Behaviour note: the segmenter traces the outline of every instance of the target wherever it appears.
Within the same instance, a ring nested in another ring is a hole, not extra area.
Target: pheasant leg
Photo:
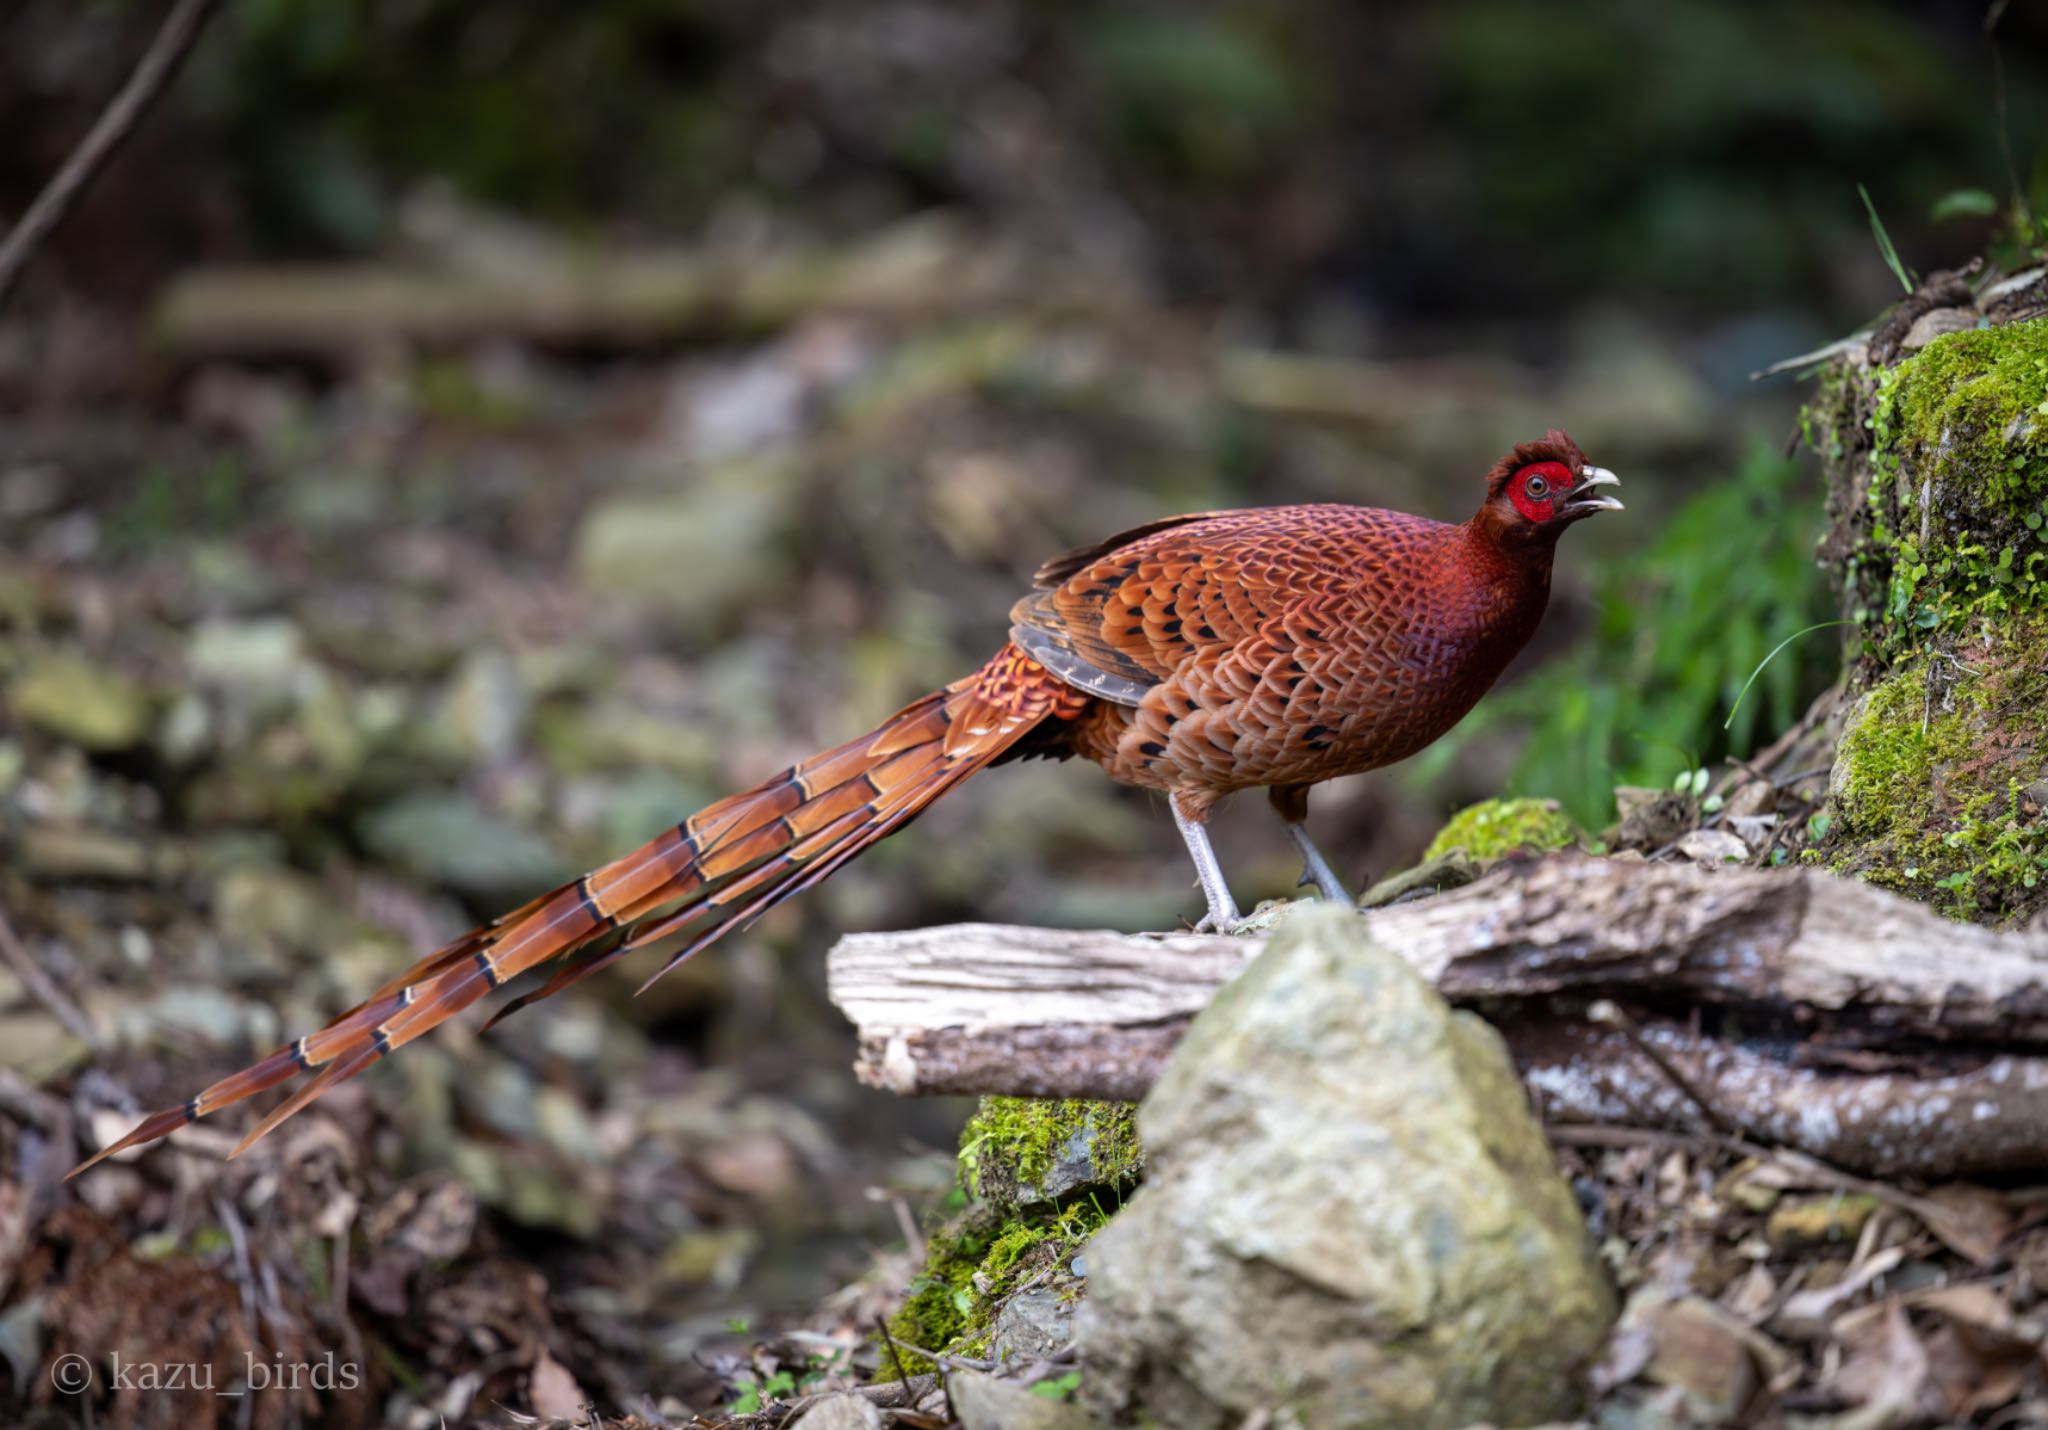
[[[1177,792],[1169,795],[1169,804],[1175,822],[1196,869],[1199,884],[1207,902],[1207,914],[1194,926],[1197,932],[1230,933],[1241,920],[1241,916],[1229,890],[1210,842],[1205,825],[1189,817],[1183,810]]]
[[[1284,825],[1288,835],[1301,855],[1305,867],[1296,887],[1314,886],[1324,900],[1347,906],[1355,905],[1354,900],[1308,833],[1304,824],[1290,821]]]

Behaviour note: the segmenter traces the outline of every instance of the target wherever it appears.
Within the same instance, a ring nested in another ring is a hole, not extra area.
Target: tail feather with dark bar
[[[556,992],[629,953],[678,933],[687,937],[654,977],[821,880],[913,818],[951,788],[1001,757],[1044,721],[1074,719],[1088,699],[1011,645],[974,675],[914,702],[868,734],[804,761],[750,790],[713,804],[639,849],[484,925],[427,956],[331,1023],[209,1087],[181,1106],[156,1112],[69,1175],[305,1073],[312,1076],[241,1139],[237,1154],[326,1091],[462,1011],[505,982],[544,964],[557,965],[545,985],[512,1002],[491,1021]]]

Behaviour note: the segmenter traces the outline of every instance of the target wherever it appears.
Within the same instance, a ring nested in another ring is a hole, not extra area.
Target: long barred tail
[[[1044,720],[1075,718],[1088,700],[1013,646],[1007,646],[979,672],[907,706],[872,732],[785,770],[752,790],[721,800],[629,854],[462,936],[423,959],[327,1025],[213,1085],[179,1107],[156,1112],[68,1175],[302,1074],[313,1075],[242,1138],[235,1156],[325,1092],[455,1015],[513,977],[546,964],[556,965],[545,985],[508,1004],[491,1022],[536,999],[549,996],[625,955],[681,931],[687,938],[648,983],[729,932],[746,928],[773,906],[819,882],[1001,755]]]

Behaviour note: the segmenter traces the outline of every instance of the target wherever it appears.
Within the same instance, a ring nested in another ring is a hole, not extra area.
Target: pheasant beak
[[[1591,489],[1604,486],[1619,486],[1619,480],[1614,473],[1605,469],[1589,466],[1584,469],[1580,482],[1573,489],[1561,514],[1570,517],[1583,517],[1605,510],[1624,510],[1623,503],[1614,497],[1602,494],[1594,494]]]

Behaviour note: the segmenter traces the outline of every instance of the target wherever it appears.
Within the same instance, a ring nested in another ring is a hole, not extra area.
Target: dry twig
[[[218,0],[177,0],[130,77],[0,245],[0,305],[4,301],[36,248],[60,225],[82,193],[119,148],[180,67]]]
[[[25,988],[70,1032],[97,1054],[103,1050],[98,1033],[84,1013],[34,960],[20,941],[4,911],[0,911],[0,953],[21,979]],[[0,283],[0,292],[4,292],[4,283]]]

